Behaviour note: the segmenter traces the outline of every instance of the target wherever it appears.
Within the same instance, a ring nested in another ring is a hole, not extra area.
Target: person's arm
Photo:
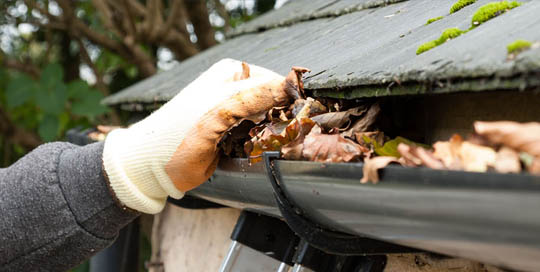
[[[81,147],[63,143],[54,143],[41,146],[8,168],[0,171],[0,271],[27,271],[44,270],[63,271],[80,263],[113,241],[119,229],[137,216],[139,212],[154,214],[162,210],[168,197],[179,198],[208,179],[215,169],[219,160],[217,144],[228,130],[244,120],[260,120],[271,107],[289,104],[291,98],[299,95],[301,87],[300,75],[307,69],[295,68],[286,78],[263,68],[229,59],[225,59],[212,66],[171,100],[148,117],[128,128],[112,130],[104,142]]]
[[[103,172],[102,159],[103,143],[97,143],[81,147],[66,143],[57,142],[40,146],[8,168],[0,169],[0,271],[64,271],[80,263],[112,243],[120,229],[136,217],[138,213],[122,207],[109,188]]]

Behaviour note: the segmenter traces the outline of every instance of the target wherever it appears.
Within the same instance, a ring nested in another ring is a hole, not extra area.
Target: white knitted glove
[[[224,59],[213,65],[185,88],[175,97],[148,117],[126,129],[115,129],[107,136],[103,153],[103,163],[110,185],[116,196],[125,206],[146,213],[158,213],[163,209],[167,196],[179,199],[187,191],[201,184],[211,176],[218,162],[217,149],[218,142],[229,129],[245,119],[261,121],[261,116],[271,108],[289,103],[291,96],[298,96],[301,87],[300,74],[306,70],[296,70],[285,78],[269,70],[230,59]]]

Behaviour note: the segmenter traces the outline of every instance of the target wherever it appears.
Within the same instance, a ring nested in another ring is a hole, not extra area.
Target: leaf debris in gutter
[[[242,145],[242,141],[230,141],[237,133],[233,128],[219,145],[227,156],[249,158],[251,163],[259,162],[264,151],[280,151],[283,159],[334,163],[345,162],[365,162],[362,182],[377,182],[379,179],[377,170],[391,163],[396,163],[408,167],[425,167],[437,169],[482,172],[493,171],[504,173],[519,173],[524,169],[533,174],[540,174],[540,123],[530,123],[522,124],[508,121],[498,122],[478,122],[474,124],[475,134],[466,139],[456,134],[448,141],[440,141],[430,146],[414,142],[398,135],[392,139],[383,132],[381,123],[381,106],[376,100],[357,102],[339,99],[306,97],[296,99],[294,104],[271,109],[263,122],[257,125],[253,124],[246,135],[246,128],[243,129],[243,149],[238,147]]]

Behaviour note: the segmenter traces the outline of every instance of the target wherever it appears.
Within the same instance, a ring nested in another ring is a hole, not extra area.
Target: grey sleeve
[[[113,242],[121,228],[135,218],[139,214],[121,207],[110,190],[102,171],[102,159],[103,143],[97,143],[81,147],[66,143],[57,142],[40,146],[8,168],[0,169],[0,271],[64,271],[77,265]]]

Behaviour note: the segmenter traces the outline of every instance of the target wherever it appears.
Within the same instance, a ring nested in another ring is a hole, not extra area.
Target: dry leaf
[[[402,143],[406,144],[410,146],[423,146],[426,148],[430,148],[429,146],[421,144],[414,142],[402,137],[398,136],[398,137],[386,142],[381,146],[376,142],[372,143],[374,144],[374,149],[377,155],[382,156],[392,156],[397,158],[401,157],[401,155],[398,151],[398,145]]]
[[[459,170],[463,169],[463,168],[459,154],[459,150],[463,141],[460,135],[454,134],[449,141],[441,141],[437,142],[433,145],[434,151],[433,153],[434,157],[442,161],[445,167],[452,170]]]
[[[293,66],[291,70],[296,76],[296,81],[298,84],[298,86],[289,86],[293,88],[289,88],[292,89],[297,87],[299,91],[300,92],[293,92],[292,94],[295,99],[304,98],[306,97],[304,90],[304,86],[303,82],[302,77],[304,73],[311,72],[311,70],[307,68],[297,66]],[[290,81],[286,82],[289,83]]]
[[[387,166],[388,164],[393,163],[399,163],[398,159],[394,157],[379,156],[381,157],[376,157],[369,159],[365,159],[363,167],[363,176],[360,182],[362,183],[366,183],[370,181],[375,184],[380,180],[378,174],[378,170],[383,168]]]
[[[310,117],[318,114],[325,113],[329,110],[322,104],[318,101],[317,101],[312,98],[308,98],[306,99],[296,99],[293,105],[292,106],[292,114],[294,117],[301,118]]]
[[[314,126],[310,133],[305,138],[303,145],[302,157],[311,161],[322,162],[348,162],[360,158],[364,152],[370,151],[368,149],[359,145],[351,140],[345,138],[338,134],[322,134],[319,126]]]
[[[342,135],[346,137],[352,138],[352,137],[355,133],[368,131],[375,122],[379,113],[380,113],[380,106],[378,103],[374,103],[376,104],[371,105],[369,109],[367,111],[364,116],[363,116],[353,124],[354,125],[342,134]]]
[[[235,157],[245,157],[247,153],[244,152],[244,143],[250,139],[249,134],[250,131],[253,130],[254,123],[250,121],[246,120],[236,126],[230,129],[224,136],[220,141],[219,147],[225,155]]]
[[[379,131],[374,131],[376,132],[361,132],[355,133],[355,138],[356,142],[363,146],[368,148],[369,152],[364,152],[364,157],[369,158],[370,158],[375,155],[375,151],[374,151],[376,146],[380,146],[384,145],[385,137],[384,133]]]
[[[397,149],[401,156],[405,165],[410,166],[425,166],[434,169],[445,169],[444,164],[440,160],[435,157],[431,151],[427,150],[422,147],[418,146],[410,145],[404,143],[400,143],[397,148]]]
[[[497,153],[495,162],[494,167],[497,172],[504,173],[519,173],[521,170],[521,166],[520,162],[519,155],[516,151],[510,148],[506,147],[502,147]]]
[[[301,119],[293,119],[290,123],[286,122],[282,122],[273,124],[268,124],[249,141],[244,146],[246,154],[249,154],[250,160],[253,163],[261,161],[261,156],[264,151],[280,151],[283,147],[297,139],[300,142],[311,130],[311,129],[315,124],[311,119],[307,118]],[[255,131],[259,130],[261,127],[254,127],[249,135],[253,135]]]
[[[520,123],[508,121],[501,121],[499,122],[474,122],[474,128],[476,133],[486,138],[490,141],[496,144],[501,144],[522,152],[526,152],[536,157],[540,156],[540,123],[536,122],[524,123]]]
[[[355,139],[359,144],[366,145],[372,145],[381,146],[383,145],[385,140],[385,136],[383,132],[379,131],[373,131],[371,132],[359,132],[355,133]]]
[[[282,147],[281,150],[283,158],[289,160],[298,160],[302,159],[302,153],[304,145],[303,144],[304,139],[296,139],[296,140]]]
[[[347,123],[350,122],[350,116],[359,116],[363,114],[363,113],[367,111],[366,107],[361,106],[359,107],[353,108],[346,111],[335,112],[331,112],[325,113],[311,117],[311,119],[317,123],[320,126],[326,130],[330,130],[334,128],[340,128]]]
[[[281,150],[283,158],[293,160],[298,160],[302,159],[302,154],[304,143],[305,136],[309,134],[312,129],[317,126],[315,122],[308,118],[298,120],[294,121],[293,125],[295,131],[298,131],[298,133],[294,140],[283,146]]]
[[[284,110],[285,110],[289,107],[285,106],[281,106],[279,107],[275,107],[269,110],[266,116],[266,119],[272,123],[278,122],[287,121],[290,119],[287,115]]]
[[[496,154],[495,150],[489,147],[482,146],[470,143],[471,142],[464,141],[461,145],[459,151],[459,157],[463,165],[464,170],[468,171],[481,172],[486,172],[489,166],[494,166],[496,159]]]

